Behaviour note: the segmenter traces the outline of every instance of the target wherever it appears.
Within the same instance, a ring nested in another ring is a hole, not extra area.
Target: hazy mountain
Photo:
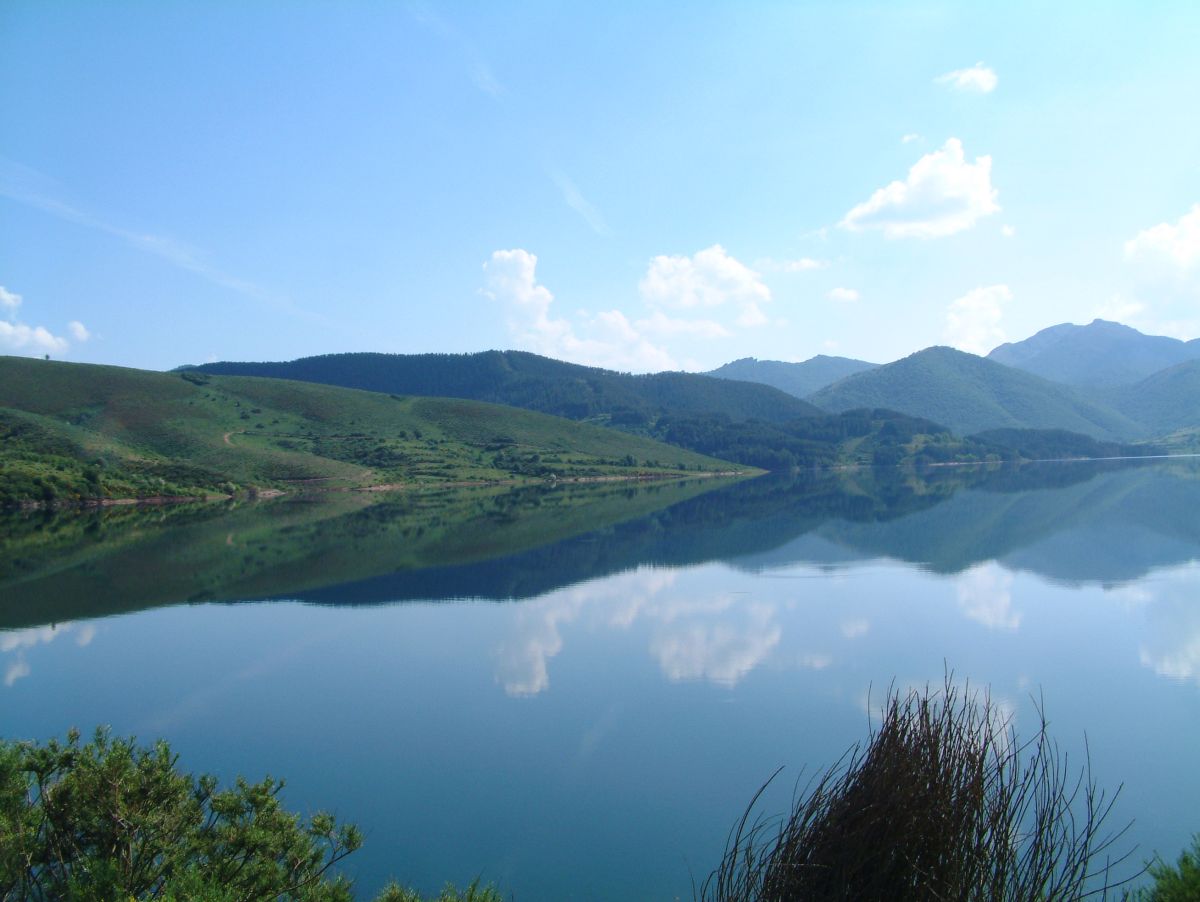
[[[733,361],[711,371],[707,375],[728,379],[759,383],[772,386],[799,398],[804,398],[841,379],[856,373],[872,369],[879,365],[850,358],[820,355],[800,363],[761,360],[751,357]]]
[[[1200,357],[1200,340],[1185,342],[1170,337],[1146,335],[1133,328],[1114,322],[1097,319],[1088,325],[1062,324],[1047,328],[1022,341],[1000,345],[987,356],[991,360],[1036,374],[1050,380],[1077,386],[1102,386],[1131,385],[1159,371]]]
[[[1130,418],[1142,423],[1151,435],[1165,435],[1175,431],[1200,426],[1200,359],[1195,359],[1160,371],[1133,385],[1109,389],[1104,396],[1112,406]]]
[[[771,422],[784,422],[821,413],[817,408],[775,388],[696,374],[672,372],[649,375],[634,375],[572,364],[520,351],[490,351],[471,354],[396,355],[373,353],[333,354],[275,363],[218,362],[194,368],[213,374],[266,376],[398,394],[463,398],[510,405],[574,419],[604,420],[615,426],[639,427],[652,423],[661,413],[721,415],[736,421],[755,419]]]
[[[945,347],[932,347],[878,368],[852,375],[810,396],[811,401],[824,409],[834,412],[866,407],[888,408],[941,423],[962,436],[986,430],[1012,428],[1063,429],[1102,439],[1124,439],[1146,435],[1146,429],[1112,407],[1089,400],[1076,390],[987,359]]]

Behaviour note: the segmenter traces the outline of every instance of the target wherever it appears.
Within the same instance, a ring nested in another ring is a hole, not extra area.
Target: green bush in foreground
[[[349,881],[330,872],[334,865],[361,846],[361,832],[322,812],[305,821],[283,808],[279,796],[284,783],[268,778],[254,784],[239,778],[233,788],[219,791],[214,777],[183,774],[165,741],[148,748],[98,730],[91,742],[82,745],[75,731],[62,743],[54,739],[42,746],[0,740],[0,898],[7,900],[77,900],[152,899],[211,902],[283,899],[298,902],[350,902],[353,898]],[[449,886],[438,902],[499,902],[494,890],[472,886],[462,895]],[[416,894],[392,885],[380,896],[381,902],[420,902]]]
[[[1149,872],[1154,880],[1153,886],[1138,893],[1134,898],[1139,902],[1195,902],[1200,899],[1200,833],[1193,837],[1191,849],[1183,851],[1174,867],[1159,859],[1149,865]]]

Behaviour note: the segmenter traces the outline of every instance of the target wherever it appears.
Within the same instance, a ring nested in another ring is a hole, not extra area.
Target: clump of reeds
[[[1124,882],[1113,873],[1134,852],[1132,848],[1113,861],[1110,852],[1125,830],[1110,831],[1104,826],[1115,800],[1096,788],[1088,761],[1076,772],[1049,737],[1040,705],[1038,730],[1031,738],[1019,741],[1011,721],[986,695],[956,688],[949,675],[940,691],[889,691],[866,747],[856,746],[796,796],[790,815],[770,821],[754,814],[761,789],[731,834],[723,859],[698,892],[704,902],[785,902],[789,900],[888,900],[892,902],[943,900],[1073,900],[1104,896]]]

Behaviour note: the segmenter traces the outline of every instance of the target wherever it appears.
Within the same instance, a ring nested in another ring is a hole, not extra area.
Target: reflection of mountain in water
[[[1200,558],[1200,462],[1177,462],[1118,467],[1089,464],[1049,464],[1025,469],[1031,478],[1042,472],[1073,470],[1085,479],[1057,488],[1027,489],[985,481],[942,504],[889,523],[828,522],[817,531],[821,537],[865,556],[885,556],[922,564],[937,572],[956,573],[978,563],[995,559],[1013,569],[1027,570],[1060,581],[1115,583],[1138,579],[1152,570]]]
[[[222,509],[211,506],[145,511],[80,512],[8,518],[0,526],[0,628],[33,625],[188,601],[220,601],[275,597],[336,604],[460,598],[521,599],[646,564],[680,566],[720,560],[751,571],[802,563],[841,568],[863,559],[889,557],[951,574],[991,560],[1060,580],[1122,582],[1200,555],[1200,461],[1174,460],[1157,462],[1044,464],[1017,468],[946,468],[919,476],[894,470],[764,477],[730,484],[704,483],[590,486],[407,494],[381,500],[358,495]]]

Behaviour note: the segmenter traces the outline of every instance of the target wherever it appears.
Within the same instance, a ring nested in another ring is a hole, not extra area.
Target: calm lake
[[[1013,713],[1018,732],[1036,728],[1035,696],[1042,695],[1052,735],[1080,766],[1087,747],[1095,780],[1111,792],[1124,785],[1110,823],[1129,822],[1139,861],[1156,849],[1173,860],[1200,822],[1200,462],[1048,463],[1001,470],[947,469],[924,477],[883,471],[717,482],[332,496],[232,505],[4,515],[0,521],[0,732],[7,738],[45,738],[106,723],[118,734],[168,738],[190,771],[287,777],[287,803],[304,813],[326,808],[364,828],[367,844],[346,862],[364,899],[391,876],[429,892],[445,882],[494,881],[518,901],[687,898],[718,861],[729,831],[760,784],[784,766],[762,803],[767,814],[785,809],[797,781],[830,764],[870,730],[869,712],[889,686],[941,684],[946,667]]]

